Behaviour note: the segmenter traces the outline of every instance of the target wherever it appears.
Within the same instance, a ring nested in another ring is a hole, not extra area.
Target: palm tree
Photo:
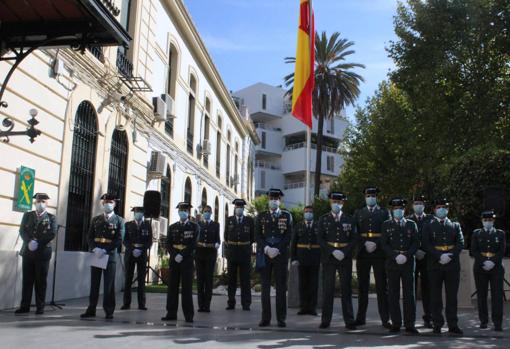
[[[363,64],[345,62],[346,57],[356,52],[350,48],[355,43],[339,37],[341,33],[335,32],[328,38],[325,31],[320,34],[315,33],[315,87],[313,93],[313,114],[318,120],[318,130],[316,140],[316,163],[314,185],[314,196],[318,197],[320,188],[321,168],[323,133],[324,120],[329,119],[339,114],[345,106],[354,104],[360,93],[359,86],[360,82],[364,81],[363,77],[352,71],[355,68],[366,68]],[[294,79],[294,72],[284,77],[285,85],[289,88],[286,95],[292,95]],[[288,57],[284,59],[286,63],[295,63],[295,57]]]

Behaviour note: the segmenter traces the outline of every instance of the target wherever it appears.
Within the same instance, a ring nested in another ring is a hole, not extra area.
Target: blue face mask
[[[235,208],[235,214],[238,216],[242,216],[244,212],[244,208],[240,207],[236,207],[238,208]]]
[[[135,220],[140,221],[142,220],[144,216],[143,212],[135,212],[134,215]]]
[[[189,215],[187,211],[178,211],[178,214],[181,220],[184,221],[188,218]]]
[[[104,203],[103,206],[105,212],[108,213],[109,213],[113,212],[114,208],[114,203]]]
[[[313,212],[304,212],[304,219],[307,221],[312,221],[313,219]]]
[[[399,220],[403,218],[404,216],[404,209],[394,209],[393,212],[393,216],[394,218]]]
[[[439,208],[435,210],[435,215],[440,219],[445,219],[447,217],[448,213],[448,209],[446,208]]]
[[[211,212],[204,212],[203,215],[204,220],[209,221],[211,218],[211,214],[212,216]]]
[[[331,205],[331,209],[333,213],[338,214],[341,210],[343,206],[343,205],[336,203],[332,203]]]
[[[276,210],[280,205],[280,201],[278,200],[270,200],[269,203],[269,208],[273,210]]]
[[[416,204],[414,205],[413,206],[413,211],[418,215],[419,215],[423,214],[425,207],[424,205],[420,204]]]
[[[493,228],[494,224],[494,222],[492,221],[483,221],[482,223],[485,230],[489,231]]]
[[[366,197],[366,202],[367,206],[370,206],[371,207],[376,205],[377,203],[377,198],[375,197],[369,196],[371,197]]]

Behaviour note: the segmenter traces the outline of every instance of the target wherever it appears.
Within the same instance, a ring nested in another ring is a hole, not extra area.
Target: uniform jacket
[[[55,238],[57,230],[56,217],[48,212],[45,212],[38,218],[36,211],[32,211],[30,212],[24,212],[20,226],[20,236],[23,241],[22,247],[20,253],[21,256],[45,260],[51,259],[52,248],[48,244]],[[38,248],[35,252],[28,249],[28,243],[32,240],[37,240],[38,244]]]
[[[296,224],[293,229],[293,234],[291,242],[291,259],[299,261],[300,265],[307,266],[316,265],[320,265],[320,246],[317,240],[317,223],[315,220],[310,223],[303,221]],[[307,245],[306,249],[303,245]]]
[[[151,248],[153,240],[153,236],[151,224],[148,220],[142,221],[140,225],[134,220],[125,223],[125,231],[124,244],[126,248],[126,254],[131,254],[134,249],[138,249],[142,251],[142,255],[147,255],[147,250]]]
[[[200,228],[196,223],[187,220],[185,223],[179,221],[169,226],[168,231],[166,245],[168,253],[169,252],[171,260],[174,260],[175,256],[178,254],[182,255],[185,259],[189,257],[192,258],[195,252],[197,240]]]
[[[367,206],[366,206],[356,211],[354,217],[356,224],[357,232],[359,236],[359,240],[358,257],[363,258],[386,258],[380,244],[382,223],[392,218],[388,210],[377,205],[371,213]],[[364,244],[367,241],[371,241],[375,242],[377,246],[376,250],[371,253],[367,252]],[[369,237],[368,234],[374,234],[379,235],[376,237]]]
[[[115,255],[115,251],[122,245],[122,238],[125,234],[125,222],[123,218],[113,213],[108,220],[104,214],[93,217],[89,230],[88,237],[88,243],[90,252],[97,247],[105,250],[109,256],[109,261],[114,261]]]
[[[490,232],[483,229],[475,229],[472,235],[470,251],[475,260],[473,267],[474,272],[491,273],[504,272],[503,261],[506,246],[505,233],[503,230],[492,228]],[[489,260],[496,264],[494,268],[489,271],[482,270],[483,262]]]
[[[319,243],[321,247],[321,259],[324,264],[336,264],[341,263],[331,254],[335,250],[341,250],[345,255],[344,259],[351,259],[359,238],[357,232],[356,223],[352,217],[344,213],[341,214],[340,220],[336,222],[334,217],[331,212],[322,216],[321,216],[317,225],[317,234]],[[335,247],[331,245],[331,243],[346,244],[344,247]]]
[[[427,265],[427,269],[431,270],[435,270],[439,269],[456,271],[460,270],[459,256],[464,246],[464,240],[461,228],[459,223],[453,222],[447,218],[444,220],[444,224],[436,217],[432,217],[429,221],[424,223],[423,230],[423,246],[428,254]],[[444,265],[439,264],[440,256],[444,253],[451,253],[452,261]],[[444,251],[437,249],[445,246],[452,248]]]
[[[238,221],[237,216],[234,215],[227,218],[224,231],[224,239],[225,257],[229,260],[239,262],[251,262],[252,249],[252,245],[255,241],[254,230],[254,221],[252,217],[246,216],[242,216],[242,220],[239,224]],[[236,245],[236,243],[244,243],[241,245]]]
[[[402,222],[398,222],[393,219],[384,222],[381,229],[382,229],[381,245],[387,257],[386,264],[387,269],[397,270],[403,268],[413,268],[415,260],[414,256],[420,244],[419,239],[417,224],[413,220],[402,219]],[[394,258],[401,254],[407,257],[406,263],[399,265]]]
[[[280,255],[275,258],[288,258],[288,249],[292,234],[292,216],[287,210],[280,210],[275,214],[270,213],[272,212],[267,211],[260,213],[257,217],[255,225],[255,235],[257,243],[257,249],[262,252],[266,246],[276,248],[280,251]]]
[[[215,246],[216,243],[221,244],[220,235],[220,230],[219,223],[211,220],[210,222],[202,221],[198,223],[200,230],[199,235],[198,233],[197,248],[195,254],[197,258],[204,258],[216,260],[217,256],[217,250]]]

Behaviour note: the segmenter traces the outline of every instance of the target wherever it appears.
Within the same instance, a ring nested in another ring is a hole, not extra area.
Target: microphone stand
[[[51,301],[49,304],[50,306],[55,307],[62,310],[64,305],[66,304],[56,303],[55,300],[55,292],[56,280],[57,268],[58,246],[58,237],[59,229],[61,228],[65,228],[65,226],[59,225],[57,229],[57,230],[55,238],[55,252],[54,257],[53,266],[52,289],[52,296]]]

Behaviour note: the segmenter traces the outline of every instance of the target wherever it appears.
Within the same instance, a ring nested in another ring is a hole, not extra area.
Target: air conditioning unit
[[[151,158],[149,166],[149,174],[153,177],[163,176],[166,166],[166,159],[162,152],[156,151],[152,151],[151,156]]]
[[[176,118],[175,112],[174,110],[175,106],[174,105],[175,103],[173,98],[168,94],[162,94],[161,97],[166,104],[167,107],[166,112],[166,117],[167,119],[171,119]]]
[[[166,121],[167,107],[166,103],[165,102],[162,98],[158,97],[153,97],[152,101],[153,105],[153,109],[154,115],[156,122],[159,122]]]
[[[201,154],[206,155],[210,155],[211,153],[211,145],[209,141],[210,140],[204,139],[202,143],[201,150]]]

